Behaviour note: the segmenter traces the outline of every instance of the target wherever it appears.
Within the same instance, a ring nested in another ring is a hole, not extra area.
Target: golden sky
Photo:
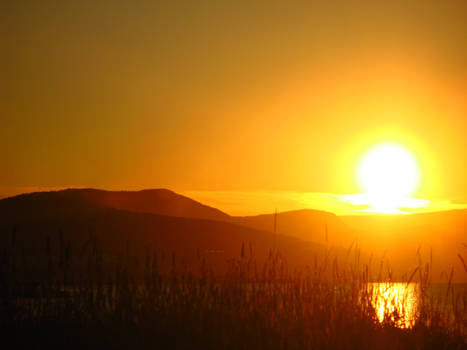
[[[243,193],[326,193],[332,195],[354,194],[361,190],[355,179],[355,165],[359,157],[375,143],[387,140],[403,143],[416,156],[421,170],[421,183],[415,196],[442,203],[467,203],[467,1],[259,1],[84,1],[68,2],[44,0],[40,1],[1,1],[0,8],[1,83],[0,88],[0,197],[28,188],[94,187],[112,189],[168,188],[185,193],[232,193],[232,198]]]

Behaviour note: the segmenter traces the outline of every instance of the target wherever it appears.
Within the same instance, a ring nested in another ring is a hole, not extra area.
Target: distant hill
[[[101,209],[115,209],[139,213],[147,213],[168,216],[203,219],[227,222],[263,231],[274,232],[274,214],[238,217],[230,216],[215,208],[210,207],[166,189],[159,189],[136,191],[106,191],[94,189],[67,189],[67,190],[31,193],[0,200],[0,212],[19,219],[25,214],[29,217],[44,218],[51,216],[71,216],[77,213],[86,213]],[[338,217],[334,214],[323,211],[307,209],[287,212],[277,213],[276,233],[293,236],[300,239],[310,241],[336,244],[338,237],[341,241],[345,235],[346,229]]]
[[[393,268],[402,271],[412,271],[418,264],[417,250],[420,246],[424,262],[433,261],[433,277],[437,280],[453,266],[456,281],[467,281],[467,276],[458,255],[467,260],[467,210],[462,210],[421,214],[388,216],[383,215],[341,216],[319,210],[302,210],[254,216],[234,217],[168,190],[161,189],[131,192],[88,189],[72,189],[60,191],[26,194],[0,200],[0,245],[7,245],[14,227],[26,243],[25,251],[43,249],[46,236],[57,236],[60,230],[79,246],[94,234],[105,249],[115,252],[122,249],[128,242],[142,255],[143,247],[154,246],[167,252],[174,251],[192,260],[195,252],[203,251],[216,261],[214,265],[224,264],[227,259],[238,256],[241,244],[251,242],[258,256],[264,258],[271,247],[277,247],[295,261],[308,261],[316,251],[333,247],[341,254],[353,243],[357,243],[367,258],[372,254],[375,259],[387,258]],[[276,220],[276,235],[273,229]]]
[[[392,266],[409,267],[414,268],[418,263],[417,251],[420,247],[421,258],[424,263],[433,262],[433,278],[439,279],[441,274],[446,275],[453,267],[455,275],[454,280],[467,282],[467,272],[464,268],[459,255],[467,262],[467,210],[453,210],[447,211],[406,215],[396,215],[392,216],[386,215],[344,216],[339,217],[348,227],[358,239],[359,245],[365,250],[375,252],[380,256],[384,254],[391,262]]]
[[[303,240],[340,245],[350,244],[353,237],[349,234],[349,230],[335,214],[317,210],[306,209],[300,210],[284,212],[253,216],[233,217],[229,220],[237,224],[261,230],[273,232],[275,228],[277,233],[281,234],[294,236]]]
[[[450,271],[454,269],[454,282],[467,282],[467,274],[459,255],[467,262],[467,210],[459,210],[407,215],[377,215],[337,216],[331,213],[315,210],[298,210],[287,212],[277,213],[276,228],[277,233],[293,236],[304,240],[336,247],[349,248],[358,246],[368,259],[372,254],[374,260],[379,264],[382,257],[387,261],[386,269],[390,268],[394,271],[413,271],[419,264],[418,250],[423,263],[432,263],[432,276],[434,281],[445,281]],[[274,228],[274,214],[230,218],[233,223],[253,228],[273,232]]]
[[[250,256],[250,246],[255,259],[260,267],[274,247],[275,241],[280,247],[280,252],[285,256],[290,267],[304,266],[311,263],[313,255],[324,251],[321,246],[284,235],[273,236],[270,232],[256,230],[226,222],[140,213],[111,209],[96,209],[92,211],[77,211],[73,213],[59,214],[52,214],[42,217],[25,213],[20,217],[12,217],[0,212],[0,252],[21,256],[18,261],[27,261],[34,266],[46,268],[46,251],[47,241],[51,242],[52,255],[58,258],[63,247],[69,245],[71,249],[71,259],[76,262],[91,252],[94,240],[107,261],[114,261],[127,251],[131,257],[139,259],[136,271],[143,272],[142,268],[147,252],[156,250],[165,271],[170,269],[173,253],[176,258],[177,269],[186,267],[199,270],[204,260],[209,269],[216,271],[226,271],[230,260],[241,258],[242,246],[245,256]]]
[[[232,217],[219,210],[202,204],[168,190],[161,189],[130,192],[89,189],[71,189],[60,191],[31,193],[0,200],[0,245],[5,247],[9,246],[14,231],[21,251],[30,256],[43,255],[47,237],[53,240],[57,249],[60,234],[72,244],[76,252],[80,251],[91,236],[96,238],[99,245],[108,254],[115,255],[125,250],[127,245],[131,246],[136,256],[144,256],[146,248],[156,249],[169,255],[173,252],[188,263],[201,256],[218,268],[225,265],[228,260],[239,257],[242,244],[248,252],[251,246],[258,261],[264,260],[271,249],[276,247],[284,254],[291,265],[310,263],[314,253],[323,252],[324,246],[311,242],[314,235],[309,230],[324,230],[325,217],[336,219],[335,215],[323,212],[308,211],[278,214],[279,220],[277,233],[273,234],[272,223],[275,215],[267,215],[256,217]],[[300,231],[300,224],[304,225]]]
[[[215,220],[226,220],[228,215],[217,209],[205,205],[166,189],[157,189],[137,191],[108,191],[93,189],[68,189],[66,190],[25,194],[0,200],[0,211],[15,216],[25,212],[29,215],[46,216],[50,214],[54,215],[58,213],[62,215],[69,214],[77,211],[86,212],[101,208],[110,208],[135,212],[156,214],[160,215]]]

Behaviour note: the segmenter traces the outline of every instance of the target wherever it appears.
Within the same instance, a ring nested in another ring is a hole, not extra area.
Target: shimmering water
[[[383,322],[386,320],[392,320],[399,328],[409,328],[413,326],[418,316],[420,299],[420,289],[418,283],[369,283],[367,287],[370,295],[372,305],[375,310],[379,322]]]

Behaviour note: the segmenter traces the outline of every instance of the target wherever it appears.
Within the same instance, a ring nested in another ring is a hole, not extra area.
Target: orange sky
[[[0,40],[2,51],[0,154],[0,197],[30,188],[93,187],[109,189],[169,188],[181,192],[222,200],[220,193],[231,193],[232,201],[247,192],[254,198],[259,193],[289,194],[287,201],[295,194],[326,193],[332,195],[354,194],[360,191],[355,179],[355,165],[361,154],[374,144],[386,140],[397,141],[409,148],[417,158],[422,172],[422,182],[415,196],[451,207],[453,203],[467,203],[467,65],[467,2],[461,1],[393,1],[384,5],[370,1],[341,1],[236,2],[200,1],[141,2],[117,1],[106,3],[87,1],[66,4],[56,1],[27,2],[5,1],[0,6]],[[308,205],[340,210],[339,204],[330,205],[323,201]],[[266,196],[256,202],[249,212],[262,211]],[[289,209],[303,202],[295,201],[283,209]]]

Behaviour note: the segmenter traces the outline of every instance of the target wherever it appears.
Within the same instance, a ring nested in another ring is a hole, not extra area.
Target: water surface
[[[420,288],[418,283],[369,283],[367,286],[373,308],[375,309],[376,315],[379,322],[383,322],[386,320],[391,320],[396,325],[401,328],[409,328],[414,325],[419,312],[420,298]]]

